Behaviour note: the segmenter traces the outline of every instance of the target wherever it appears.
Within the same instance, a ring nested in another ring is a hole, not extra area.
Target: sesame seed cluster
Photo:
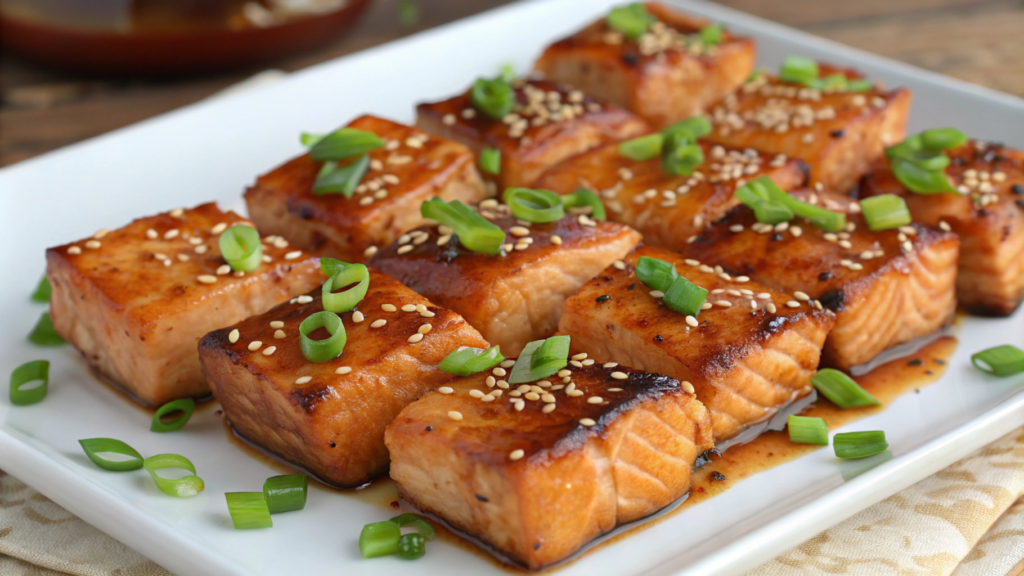
[[[530,127],[538,127],[555,123],[571,121],[588,113],[599,113],[603,108],[599,103],[587,100],[580,90],[548,89],[529,80],[516,80],[512,85],[517,95],[516,103],[512,111],[501,119],[501,123],[507,127],[507,136],[515,140],[523,139],[524,144],[529,142],[523,137]],[[468,104],[459,114],[465,120],[477,119],[478,111]],[[450,113],[442,116],[442,123],[448,126],[454,126],[459,120],[454,114]]]
[[[698,33],[684,33],[663,22],[659,21],[652,24],[649,29],[634,42],[639,53],[644,56],[653,56],[659,61],[664,60],[668,52],[675,52],[687,54],[693,56],[715,56],[719,50],[718,46],[705,44]],[[620,32],[609,29],[601,35],[602,40],[606,45],[617,46],[633,42]]]
[[[402,184],[402,178],[393,172],[412,163],[417,155],[430,139],[429,134],[415,129],[412,134],[403,139],[384,139],[384,146],[380,149],[370,153],[370,160],[367,174],[355,189],[355,196],[359,197],[358,202],[360,206],[369,206],[375,202],[384,200],[389,197],[389,189]]]

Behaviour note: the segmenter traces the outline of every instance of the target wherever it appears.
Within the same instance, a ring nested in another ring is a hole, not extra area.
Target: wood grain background
[[[329,45],[309,53],[226,74],[172,80],[92,78],[39,67],[12,54],[0,53],[0,166],[11,164],[59,147],[192,103],[268,67],[292,71],[504,4],[506,0],[417,0],[422,17],[413,28],[399,25],[396,0],[376,0],[358,24]],[[723,4],[859,48],[1017,95],[1024,95],[1024,0],[719,0]]]

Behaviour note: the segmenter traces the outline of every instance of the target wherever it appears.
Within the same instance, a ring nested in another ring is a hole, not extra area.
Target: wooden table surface
[[[173,80],[92,78],[40,67],[9,53],[0,54],[0,167],[118,128],[199,100],[268,67],[292,71],[507,3],[503,0],[416,0],[422,14],[416,26],[403,27],[399,22],[396,0],[376,0],[357,26],[319,50],[231,73]],[[1024,95],[1024,3],[1020,0],[857,0],[853,2],[834,0],[721,0],[722,4],[872,52],[1017,95]]]

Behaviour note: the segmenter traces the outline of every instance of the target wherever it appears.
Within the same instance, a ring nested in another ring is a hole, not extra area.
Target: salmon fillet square
[[[706,46],[701,39],[700,29],[713,25],[710,21],[678,12],[661,3],[645,3],[648,12],[658,20],[637,40],[633,40],[608,26],[604,18],[549,46],[534,65],[548,79],[569,84],[596,98],[614,103],[638,114],[659,129],[673,123],[704,112],[712,105],[741,85],[754,68],[756,54],[753,40],[722,31],[720,44]]]
[[[351,198],[338,194],[313,194],[313,187],[323,162],[314,161],[308,153],[298,157],[262,176],[244,193],[249,213],[261,230],[286,236],[303,249],[349,262],[360,262],[368,258],[379,246],[387,245],[407,230],[424,223],[419,208],[421,203],[435,196],[451,201],[477,202],[487,197],[471,151],[462,145],[408,126],[373,116],[363,116],[351,122],[347,127],[375,133],[385,141],[384,147],[369,152],[370,166]],[[338,162],[342,168],[356,159]]]
[[[886,349],[933,333],[951,322],[956,308],[955,289],[959,242],[954,234],[918,224],[872,233],[859,213],[847,214],[847,230],[837,233],[826,233],[801,220],[777,225],[759,224],[749,208],[741,205],[683,249],[684,256],[710,266],[720,266],[732,276],[745,275],[760,283],[795,296],[800,300],[818,301],[836,313],[836,322],[824,345],[823,362],[845,369],[868,362]],[[827,194],[806,193],[793,195],[820,206],[850,206],[851,200],[838,197],[826,203]]]
[[[299,324],[312,314],[323,311],[320,289],[227,328],[208,333],[199,343],[200,357],[214,394],[235,431],[260,447],[305,470],[326,484],[345,488],[361,486],[388,469],[388,453],[384,443],[384,429],[407,404],[454,377],[437,367],[447,354],[461,346],[487,347],[486,341],[457,314],[433,304],[386,275],[371,269],[367,294],[354,310],[340,314],[348,339],[341,356],[322,363],[309,362],[300,349]],[[310,336],[318,339],[328,336],[322,328]]]
[[[625,266],[611,266],[567,300],[558,333],[571,335],[574,349],[639,369],[664,374],[693,385],[699,399],[712,415],[715,443],[731,438],[752,425],[767,421],[784,406],[812,392],[810,380],[818,366],[821,349],[835,321],[833,313],[743,277],[732,277],[723,271],[691,261],[674,252],[641,245],[625,259]],[[709,291],[703,311],[690,319],[662,304],[661,294],[646,287],[635,275],[636,261],[645,256],[674,264],[680,276]]]
[[[945,172],[961,194],[915,194],[906,189],[883,161],[863,182],[860,195],[894,194],[903,196],[915,221],[950,230],[959,236],[961,251],[956,290],[959,304],[970,313],[986,316],[1008,316],[1016,310],[1024,297],[1024,153],[995,143],[973,140],[956,149],[946,151],[952,162]]]
[[[646,517],[683,496],[689,490],[691,471],[698,457],[713,447],[709,413],[680,382],[670,377],[587,360],[587,365],[579,362],[547,380],[512,386],[486,372],[462,378],[406,407],[387,429],[385,440],[391,455],[391,477],[397,482],[400,497],[419,509],[438,516],[457,529],[476,537],[509,559],[534,570],[566,558],[589,541],[619,526]]]
[[[741,151],[701,142],[706,161],[689,175],[674,176],[664,171],[658,158],[640,162],[620,155],[616,145],[609,145],[570,159],[549,170],[537,183],[537,187],[565,194],[581,187],[589,189],[602,197],[609,219],[627,224],[640,232],[647,244],[670,248],[682,246],[707,225],[720,218],[739,202],[734,196],[735,189],[745,181],[767,175],[785,191],[804,184],[806,177],[801,163],[751,150]]]
[[[251,272],[233,272],[220,253],[218,240],[221,232],[234,224],[250,224],[234,212],[223,212],[213,203],[134,220],[128,226],[112,231],[102,230],[93,237],[47,250],[47,277],[52,287],[51,316],[55,330],[78,349],[93,369],[145,405],[159,405],[177,398],[208,396],[210,390],[200,368],[196,347],[200,338],[207,332],[264,311],[324,281],[318,259],[292,247],[281,236],[262,237],[264,262]]]
[[[516,102],[512,111],[502,119],[494,119],[473,107],[469,91],[444,101],[417,105],[417,126],[425,131],[462,143],[478,154],[486,147],[500,151],[500,170],[498,174],[483,173],[495,193],[508,187],[530,186],[545,169],[569,157],[605,143],[627,139],[650,131],[647,123],[635,115],[614,105],[603,104],[585,96],[582,92],[544,81],[523,79],[512,82]]]
[[[552,335],[557,327],[565,299],[591,278],[639,243],[640,235],[629,227],[611,222],[594,221],[584,216],[567,216],[553,223],[531,225],[511,217],[506,206],[490,200],[480,212],[506,233],[506,242],[500,255],[491,256],[467,250],[458,241],[458,237],[440,233],[436,225],[422,227],[379,252],[370,262],[425,297],[459,313],[493,345],[499,345],[505,355],[517,355],[528,342]]]
[[[750,148],[803,160],[809,166],[811,184],[846,193],[871,167],[872,163],[884,155],[884,148],[903,139],[911,100],[909,89],[881,90],[877,86],[866,92],[826,91],[783,82],[778,78],[765,73],[760,73],[745,82],[740,89],[724,98],[710,112],[713,129],[706,139],[728,146],[740,148]],[[856,72],[820,65],[820,75],[843,74],[850,78],[859,78]]]

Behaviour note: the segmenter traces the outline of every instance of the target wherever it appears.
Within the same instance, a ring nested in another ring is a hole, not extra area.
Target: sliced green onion
[[[504,194],[504,200],[515,217],[534,223],[545,223],[560,220],[564,215],[564,209],[561,197],[553,192],[546,190],[522,188],[507,188]]]
[[[813,225],[827,232],[836,232],[845,228],[846,222],[845,214],[834,212],[800,201],[780,189],[770,177],[762,176],[745,184],[735,191],[735,195],[739,200],[753,209],[760,222],[775,224],[785,220],[786,212],[778,208],[774,208],[764,205],[766,201],[771,204],[783,206],[795,215],[808,219]]]
[[[545,339],[541,345],[533,354],[530,361],[530,366],[531,370],[535,370],[553,362],[565,361],[568,357],[570,341],[570,336],[556,336]]]
[[[809,84],[815,81],[819,76],[819,68],[817,63],[813,59],[795,55],[790,55],[785,58],[780,70],[780,79],[785,82],[803,84]]]
[[[822,418],[788,415],[788,432],[791,441],[795,443],[807,444],[828,445],[829,441],[828,436],[828,428],[826,422]]]
[[[534,364],[533,357],[545,344],[545,340],[538,340],[527,344],[513,366],[508,379],[509,384],[517,384],[536,381],[551,376],[566,366],[568,362],[568,347],[561,344],[553,345],[547,349],[547,362]],[[566,357],[553,356],[554,352],[559,352],[564,349]],[[567,345],[570,336],[562,336],[557,338],[564,338]]]
[[[260,266],[263,254],[259,234],[255,229],[250,226],[238,224],[231,227],[221,233],[218,242],[221,255],[233,270],[240,270],[246,272],[254,270]]]
[[[322,304],[325,311],[337,313],[342,313],[353,309],[366,295],[369,284],[369,272],[366,266],[362,264],[349,264],[338,271],[322,285]],[[348,287],[350,288],[342,292],[336,293],[332,290]]]
[[[289,475],[281,475],[268,478],[264,483],[262,495],[270,514],[274,514],[303,509],[306,505],[308,489],[308,476],[304,474],[293,474]]]
[[[664,138],[663,134],[659,133],[656,133],[621,142],[618,145],[618,151],[619,155],[635,161],[645,161],[656,158],[660,155],[662,149]]]
[[[662,292],[667,292],[674,282],[679,276],[674,265],[668,262],[661,260],[644,256],[639,259],[636,265],[635,270],[636,277],[644,284],[653,290],[658,290]]]
[[[304,131],[300,136],[300,141],[303,146],[309,148],[313,147],[317,143],[325,138],[328,134],[305,133]]]
[[[501,160],[501,152],[499,149],[486,147],[480,153],[478,161],[479,168],[485,172],[494,175],[500,174]]]
[[[838,458],[851,459],[863,458],[881,453],[888,449],[884,431],[865,431],[861,432],[839,433],[834,436],[833,443],[835,454]]]
[[[101,468],[110,471],[130,471],[142,468],[144,459],[139,452],[122,441],[110,438],[93,438],[91,439],[80,439],[79,442],[88,458],[95,464]],[[116,454],[130,458],[125,460],[113,460],[100,456],[100,454]]]
[[[195,401],[191,398],[185,398],[172,401],[165,404],[158,408],[152,419],[151,426],[151,431],[161,433],[175,431],[181,429],[187,423],[194,411],[195,407]],[[162,418],[167,415],[181,410],[182,415],[168,422],[163,421]]]
[[[675,176],[686,175],[691,175],[696,167],[700,166],[705,160],[702,148],[696,143],[673,146],[666,146],[663,151],[662,158],[662,168],[665,173]]]
[[[336,314],[327,310],[313,313],[302,322],[299,327],[301,351],[307,360],[318,363],[327,362],[341,355],[347,342],[347,334],[342,319]],[[325,328],[329,334],[328,338],[321,340],[315,340],[309,337],[309,334],[320,328]]]
[[[569,194],[561,195],[561,201],[562,205],[571,212],[576,208],[590,208],[589,216],[595,220],[606,220],[606,211],[599,197],[591,191],[585,188],[579,188]]]
[[[38,360],[24,363],[13,370],[10,377],[9,399],[13,405],[29,405],[38,403],[44,399],[48,391],[48,380],[49,362],[45,360]],[[26,387],[26,385],[35,382],[41,382],[34,386]]]
[[[699,32],[702,43],[707,46],[712,46],[720,44],[723,39],[723,27],[719,24],[702,27]]]
[[[811,380],[815,388],[827,398],[842,409],[854,408],[879,404],[878,400],[862,388],[846,374],[834,369],[826,368],[818,371]]]
[[[823,78],[818,78],[811,82],[810,81],[810,86],[825,91],[837,91],[846,90],[848,83],[846,76],[842,74],[837,73]]]
[[[846,90],[849,92],[865,92],[869,91],[873,88],[873,84],[869,81],[864,79],[847,80]]]
[[[32,301],[40,303],[46,303],[50,301],[52,289],[48,279],[44,276],[40,281],[35,291],[31,297]]]
[[[390,521],[383,521],[364,525],[359,538],[359,548],[363,558],[371,558],[392,555],[398,552],[399,542],[402,536],[400,527],[395,523]]]
[[[434,220],[451,228],[461,244],[470,250],[490,255],[498,255],[505,238],[505,233],[493,223],[485,219],[478,213],[457,200],[446,203],[442,199],[435,197],[420,205],[422,217]]]
[[[975,353],[971,358],[972,362],[976,368],[986,373],[1001,377],[1014,375],[1024,372],[1024,351],[1012,345],[1003,345]]]
[[[926,130],[920,134],[922,144],[924,148],[936,152],[950,149],[958,147],[964,144],[968,139],[965,133],[955,128],[945,127],[947,128],[941,128]]]
[[[337,163],[332,161],[325,162],[318,174],[312,190],[314,195],[341,194],[346,198],[351,198],[368,170],[370,160],[368,155],[363,154],[354,161],[339,169]]]
[[[228,509],[235,529],[246,529],[269,528],[273,526],[272,518],[263,494],[259,492],[230,492],[225,494]]]
[[[56,331],[53,326],[49,312],[44,312],[37,323],[32,332],[28,335],[28,340],[34,344],[41,346],[58,346],[67,343]]]
[[[646,32],[651,25],[658,20],[651,15],[642,3],[633,3],[628,5],[617,7],[611,10],[606,19],[606,23],[609,28],[622,33],[632,40],[636,40]]]
[[[943,171],[928,170],[910,161],[900,158],[890,159],[890,166],[896,178],[906,187],[913,192],[923,194],[957,192]]]
[[[338,161],[365,154],[373,150],[383,147],[384,143],[381,137],[372,132],[351,128],[342,128],[318,140],[312,145],[310,153],[314,161]]]
[[[513,110],[516,100],[515,92],[509,83],[500,77],[493,79],[478,78],[471,89],[470,94],[470,100],[474,108],[478,109],[493,120],[501,120]]]
[[[695,143],[697,139],[710,133],[712,129],[711,123],[706,117],[700,116],[694,116],[671,125],[665,128],[661,133],[664,135],[666,144],[675,139],[684,138],[690,142]]]
[[[426,541],[432,541],[434,537],[435,531],[434,526],[421,517],[410,513],[405,513],[391,518],[390,521],[401,527],[410,526],[416,529],[423,537]]]
[[[326,257],[320,257],[320,266],[321,270],[326,277],[330,278],[347,268],[352,264],[335,259]]]
[[[763,181],[758,178],[736,189],[734,195],[738,200],[753,210],[758,223],[776,224],[792,220],[795,216],[792,210],[786,205],[772,200]],[[768,178],[767,182],[774,186],[774,182]]]
[[[903,198],[890,194],[885,194],[863,199],[860,203],[864,217],[871,231],[878,231],[896,228],[910,224],[912,220],[909,210]]]
[[[885,153],[890,162],[890,166],[896,178],[907,188],[913,192],[922,194],[941,193],[957,193],[944,172],[951,160],[942,150],[960,146],[968,139],[963,132],[952,128],[939,128],[925,131],[917,135],[911,136],[896,145],[886,148]]]
[[[152,456],[144,460],[143,465],[154,481],[157,487],[166,494],[175,497],[186,497],[195,496],[205,488],[203,480],[197,476],[195,466],[185,457],[177,454],[169,453]],[[160,476],[157,471],[166,468],[177,468],[191,472],[191,474],[177,479],[171,479]]]
[[[461,376],[465,376],[491,369],[505,359],[500,352],[500,346],[497,345],[486,349],[463,347],[447,355],[439,364],[439,368],[444,371]]]
[[[414,533],[401,535],[398,545],[397,554],[400,558],[407,560],[415,560],[425,555],[425,549],[424,538],[420,534]]]
[[[667,291],[664,292],[663,302],[671,309],[686,315],[697,316],[701,310],[701,306],[704,302],[708,293],[706,289],[699,287],[683,277],[678,277],[673,282]]]

